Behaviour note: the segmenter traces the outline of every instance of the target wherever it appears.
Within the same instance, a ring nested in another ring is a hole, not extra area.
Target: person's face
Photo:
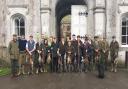
[[[75,40],[77,38],[74,36],[72,36],[73,40]]]
[[[91,40],[91,36],[88,36],[88,39]]]
[[[13,36],[13,40],[17,40],[17,36]]]
[[[68,42],[68,45],[71,46],[71,42]]]
[[[30,36],[29,39],[32,40],[34,38]]]
[[[85,39],[85,42],[88,42],[88,39]]]
[[[25,39],[25,36],[21,36],[21,39]]]
[[[101,37],[98,39],[101,41],[103,41],[103,38]]]
[[[67,35],[67,40],[69,40],[69,37]]]
[[[44,36],[40,37],[42,38],[43,41],[45,37]]]
[[[52,43],[53,39],[51,36],[49,39]]]
[[[117,39],[113,38],[113,42],[114,41]]]
[[[106,41],[106,38],[103,38],[103,41]]]
[[[57,41],[55,37],[53,41],[56,42]]]
[[[45,44],[48,43],[48,40],[45,40],[44,42]]]
[[[64,38],[61,38],[62,41],[64,41]]]
[[[78,42],[80,39],[80,37],[77,37]]]
[[[98,38],[94,38],[95,41],[98,41]]]

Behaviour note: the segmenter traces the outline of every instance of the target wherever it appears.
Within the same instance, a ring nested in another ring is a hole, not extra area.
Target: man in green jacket
[[[117,65],[117,61],[116,58],[118,57],[119,45],[120,44],[116,41],[116,37],[114,35],[112,38],[112,42],[110,44],[110,49],[111,63],[111,67],[112,65],[111,71],[113,72],[117,72],[117,67],[116,69]]]
[[[12,77],[17,77],[18,76],[19,64],[18,66],[19,52],[19,46],[18,48],[19,44],[17,40],[17,36],[15,33],[13,36],[13,40],[10,41],[8,49],[9,49],[10,58],[11,62],[11,67]]]

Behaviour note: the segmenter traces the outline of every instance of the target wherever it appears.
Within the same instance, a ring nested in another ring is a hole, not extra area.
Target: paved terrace
[[[0,77],[0,89],[128,89],[128,71],[126,70],[121,70],[116,73],[106,72],[106,76],[105,79],[98,79],[97,76],[97,72],[88,72],[87,74],[83,73],[63,73],[59,74],[53,73],[43,73],[38,75],[34,75],[28,76],[27,75],[21,76],[18,78],[13,79],[8,76]]]

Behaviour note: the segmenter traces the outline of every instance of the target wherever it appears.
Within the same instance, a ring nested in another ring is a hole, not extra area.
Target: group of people
[[[72,35],[72,40],[70,37],[66,37],[66,39],[63,37],[62,36],[59,42],[56,37],[53,37],[45,38],[45,36],[41,36],[41,40],[40,38],[36,43],[34,40],[32,35],[29,36],[29,40],[26,40],[24,35],[18,38],[16,34],[13,35],[13,40],[11,40],[8,47],[11,61],[12,75],[13,77],[18,76],[22,74],[31,74],[35,73],[37,74],[43,72],[85,72],[94,70],[101,66],[98,65],[100,64],[104,65],[104,69],[108,70],[108,56],[110,51],[111,61],[111,71],[115,72],[117,71],[116,66],[117,68],[117,63],[116,58],[118,57],[119,45],[117,41],[116,42],[116,37],[114,36],[111,38],[113,39],[110,44],[107,42],[105,37],[94,36],[94,39],[90,38],[92,37],[86,36],[84,37],[84,41],[81,41],[81,38],[78,34],[77,38],[76,35]]]

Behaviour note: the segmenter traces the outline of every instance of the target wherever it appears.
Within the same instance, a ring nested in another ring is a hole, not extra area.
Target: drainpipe
[[[41,0],[40,1],[40,34],[42,37],[42,24],[41,13]]]
[[[105,38],[107,38],[107,0],[105,0]]]

